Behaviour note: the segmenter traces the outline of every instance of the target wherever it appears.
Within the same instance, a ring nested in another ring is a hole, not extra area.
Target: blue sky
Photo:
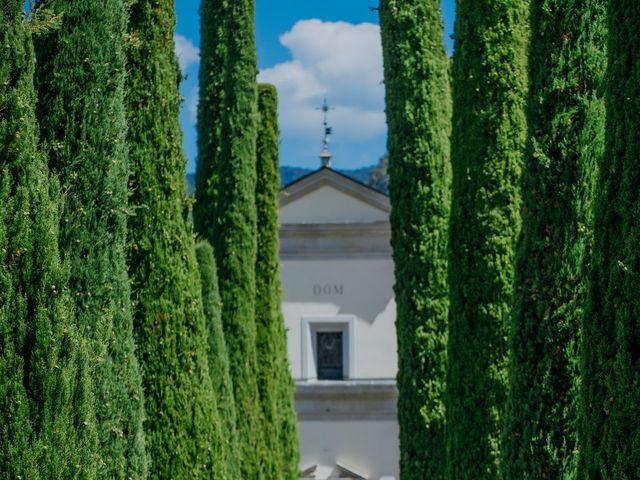
[[[256,36],[258,51],[259,80],[276,84],[280,94],[281,164],[317,168],[323,130],[321,113],[317,109],[325,96],[334,108],[329,119],[334,134],[332,140],[333,166],[337,168],[354,168],[374,164],[386,150],[386,125],[384,119],[384,92],[382,84],[382,66],[377,13],[368,7],[377,6],[377,0],[256,0]],[[184,99],[181,117],[188,172],[195,172],[196,150],[196,133],[195,116],[198,98],[199,38],[199,14],[200,0],[178,0],[176,4],[178,20],[176,41],[182,69],[186,77],[181,86],[181,92]],[[451,36],[455,13],[455,0],[441,0],[445,24],[447,48],[452,49]]]

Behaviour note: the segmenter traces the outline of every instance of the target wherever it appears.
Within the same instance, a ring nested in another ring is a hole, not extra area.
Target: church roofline
[[[390,212],[391,209],[388,195],[372,187],[350,177],[329,167],[323,167],[305,175],[283,187],[280,191],[280,205],[284,206],[308,194],[325,185],[329,185],[344,193],[386,212]]]
[[[389,197],[387,193],[381,191],[375,188],[352,177],[330,167],[321,167],[308,173],[307,173],[300,177],[281,187],[281,192],[288,188],[296,184],[325,170],[328,170],[335,174],[344,178],[376,193],[384,196]]]

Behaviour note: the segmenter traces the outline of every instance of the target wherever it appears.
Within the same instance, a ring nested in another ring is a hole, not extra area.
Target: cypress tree
[[[278,325],[282,325],[282,331],[277,338],[281,344],[280,348],[283,354],[280,358],[280,365],[276,365],[277,370],[280,374],[276,394],[276,403],[279,414],[278,435],[279,444],[282,451],[282,467],[281,478],[285,480],[297,480],[299,476],[300,453],[297,423],[297,415],[295,409],[295,382],[290,372],[290,366],[287,351],[287,339],[283,313],[279,312]]]
[[[453,117],[452,150],[453,182],[450,230],[449,269],[450,298],[446,406],[447,430],[447,478],[477,480],[498,478],[499,448],[507,389],[508,327],[513,286],[516,242],[520,223],[519,206],[519,181],[526,135],[525,105],[529,2],[521,0],[477,0],[472,2],[458,2],[456,25],[456,47],[453,65]]]
[[[584,321],[583,346],[583,401],[581,407],[581,440],[580,479],[634,479],[640,477],[640,300],[640,188],[640,53],[640,3],[633,0],[613,0],[608,3],[608,68],[605,98],[606,114],[605,153],[601,167],[594,215],[595,219],[593,266],[590,275],[589,299]]]
[[[577,455],[577,420],[579,381],[579,337],[586,294],[586,273],[592,241],[592,203],[597,171],[604,147],[604,102],[602,96],[602,85],[606,63],[606,0],[533,0],[531,4],[531,33],[533,40],[530,45],[529,135],[522,181],[523,205],[523,225],[518,247],[510,349],[510,388],[505,416],[503,472],[506,479],[574,478]]]
[[[388,126],[389,178],[393,254],[395,266],[395,295],[397,304],[398,380],[398,417],[400,426],[401,474],[403,479],[444,479],[445,437],[444,389],[445,385],[448,298],[447,283],[447,234],[449,213],[451,170],[449,154],[451,107],[451,95],[448,75],[449,63],[443,44],[443,31],[439,0],[382,0],[380,6]]]
[[[208,238],[213,238],[214,233],[215,203],[217,196],[217,185],[216,180],[218,176],[217,163],[220,156],[222,142],[221,137],[225,75],[227,63],[228,38],[225,21],[229,13],[227,0],[201,0],[201,59],[199,77],[200,88],[198,110],[198,158],[196,173],[195,203],[193,209],[194,224],[197,231]]]
[[[145,428],[152,462],[151,477],[156,478],[226,478],[220,426],[213,386],[209,372],[207,354],[208,338],[193,234],[188,217],[185,176],[185,165],[179,121],[181,75],[174,50],[175,9],[173,0],[137,0],[131,5],[129,31],[132,42],[128,51],[127,110],[129,125],[128,134],[131,168],[129,183],[131,215],[129,219],[129,269],[132,282],[134,306],[134,328],[141,363],[146,399],[147,420]]]
[[[264,478],[262,468],[267,465],[261,410],[255,374],[257,370],[255,310],[256,210],[255,198],[256,184],[257,89],[256,82],[257,71],[254,26],[255,0],[240,0],[228,3],[212,2],[202,5],[203,23],[208,20],[213,23],[203,33],[203,41],[214,40],[226,43],[219,50],[212,47],[202,52],[206,70],[201,75],[201,81],[206,82],[217,64],[215,57],[223,50],[222,77],[217,81],[223,90],[221,95],[211,94],[211,86],[203,84],[201,90],[210,92],[201,97],[200,116],[207,121],[199,126],[201,133],[206,126],[212,129],[210,144],[200,142],[202,147],[209,146],[198,155],[205,162],[213,162],[200,171],[198,184],[207,183],[207,188],[196,201],[201,209],[202,215],[194,217],[197,232],[212,244],[216,258],[222,309],[223,328],[228,350],[237,416],[238,449],[241,468],[241,478]],[[207,168],[211,176],[202,180]],[[203,214],[211,217],[209,222],[203,221]],[[208,10],[216,6],[220,9],[216,12]],[[221,17],[213,21],[216,13]],[[218,117],[211,117],[217,111]]]
[[[208,328],[208,355],[209,369],[214,388],[223,435],[223,445],[229,479],[239,478],[239,465],[237,451],[236,413],[232,382],[230,377],[228,351],[224,337],[221,315],[222,306],[220,299],[214,253],[209,243],[205,241],[201,241],[196,244],[196,254],[200,272],[204,310]]]
[[[35,116],[35,93],[33,83],[34,60],[30,29],[35,29],[36,19],[25,22],[23,1],[4,0],[0,9],[0,143],[0,277],[0,419],[0,475],[2,479],[95,478],[97,439],[91,384],[87,375],[87,345],[78,335],[68,288],[68,274],[58,255],[59,184],[49,175],[45,156],[37,149],[38,133]]]
[[[265,470],[267,478],[297,479],[299,458],[297,431],[295,427],[294,391],[288,363],[286,335],[283,316],[281,311],[282,291],[279,268],[279,249],[278,196],[280,187],[279,170],[279,133],[277,119],[277,91],[273,85],[261,84],[258,88],[258,109],[257,162],[256,209],[260,224],[257,235],[256,286],[256,306],[255,313],[257,336],[257,379],[267,441],[270,452]]]
[[[124,104],[125,55],[124,48],[126,17],[123,1],[81,2],[73,0],[40,0],[36,4],[62,16],[60,27],[37,38],[36,84],[38,93],[37,116],[40,122],[43,139],[48,150],[50,168],[59,176],[65,195],[59,241],[63,257],[70,266],[70,290],[74,300],[80,334],[90,342],[90,374],[95,384],[96,410],[101,457],[99,464],[100,478],[145,478],[148,466],[143,427],[144,411],[141,379],[133,341],[130,293],[125,254],[128,160],[125,139],[126,126]]]

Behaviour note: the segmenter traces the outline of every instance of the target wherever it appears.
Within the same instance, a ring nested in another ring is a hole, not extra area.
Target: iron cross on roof
[[[323,124],[324,128],[323,147],[320,157],[322,163],[322,167],[329,168],[332,155],[329,150],[329,138],[332,133],[332,127],[328,127],[328,113],[330,110],[334,110],[334,108],[329,106],[326,98],[325,97],[322,107],[316,109],[323,111]]]

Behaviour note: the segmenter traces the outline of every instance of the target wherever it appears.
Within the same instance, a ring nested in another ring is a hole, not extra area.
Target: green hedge
[[[37,149],[38,133],[35,116],[35,94],[33,86],[34,57],[30,29],[33,25],[24,21],[22,1],[7,1],[0,13],[0,159],[0,416],[0,476],[5,479],[96,478],[97,436],[91,383],[88,377],[86,343],[78,336],[68,284],[68,273],[58,255],[58,226],[60,195],[57,181],[50,179],[45,156]]]
[[[503,458],[503,474],[506,479],[574,479],[577,461],[577,424],[579,381],[579,338],[585,302],[586,278],[592,241],[592,203],[598,168],[603,153],[605,116],[602,90],[606,59],[606,2],[602,0],[575,1],[557,0],[532,0],[532,39],[530,48],[529,137],[522,182],[523,198],[523,223],[517,255],[515,290],[510,347],[510,390],[506,410]]]
[[[226,461],[229,479],[239,478],[239,465],[238,444],[236,426],[237,419],[233,389],[229,368],[229,357],[223,330],[221,315],[222,307],[219,292],[214,253],[209,243],[205,241],[199,241],[196,246],[196,252],[201,278],[204,310],[208,328],[208,348],[209,369],[214,388],[223,435],[223,445]]]
[[[595,221],[593,267],[590,277],[589,303],[585,316],[583,339],[584,369],[583,374],[584,398],[581,410],[582,423],[580,477],[587,479],[631,479],[640,477],[640,297],[640,174],[640,37],[640,3],[634,0],[616,0],[608,2],[608,69],[605,99],[607,119],[605,149],[595,205]]]
[[[214,48],[210,45],[201,78],[203,92],[207,92],[201,100],[200,116],[207,119],[212,136],[199,145],[204,149],[199,156],[209,163],[198,175],[197,185],[207,184],[206,199],[196,198],[197,209],[202,209],[200,215],[209,215],[211,219],[203,221],[201,216],[195,216],[197,232],[212,244],[216,256],[222,309],[223,328],[229,352],[230,370],[234,388],[237,417],[238,451],[242,478],[265,478],[263,470],[268,464],[268,453],[264,445],[264,435],[256,375],[257,368],[255,310],[256,214],[255,193],[256,189],[257,75],[254,23],[254,0],[237,0],[228,4],[221,2],[203,5],[203,34],[206,26],[206,39],[224,42],[224,47]],[[217,75],[210,69],[222,65],[222,78],[211,79],[210,75]],[[217,95],[206,82],[213,80],[223,91]],[[217,118],[210,117],[213,112],[219,112]],[[209,178],[203,177],[208,168]],[[217,6],[218,10],[205,12]]]
[[[134,324],[146,395],[147,418],[145,426],[152,463],[151,478],[227,478],[224,443],[208,361],[208,336],[192,228],[187,215],[189,207],[186,195],[185,164],[179,120],[180,101],[179,86],[181,76],[174,50],[175,10],[174,0],[135,0],[130,10],[127,89],[128,139],[131,159],[129,237],[130,272],[135,310]]]
[[[279,161],[278,99],[275,86],[262,84],[258,88],[258,110],[259,116],[257,142],[257,162],[256,209],[259,222],[257,234],[256,287],[256,304],[255,313],[257,338],[257,379],[265,427],[265,439],[271,452],[265,471],[266,478],[297,480],[299,458],[293,385],[288,364],[286,333],[281,309],[282,293],[279,265],[279,225],[278,221],[280,180],[278,171]]]
[[[126,12],[123,0],[106,0],[99,2],[80,2],[73,0],[38,0],[35,5],[48,8],[61,16],[59,25],[36,39],[36,84],[38,96],[37,114],[44,143],[48,151],[51,170],[59,175],[65,199],[60,227],[60,244],[63,258],[70,266],[70,287],[81,335],[90,341],[90,375],[94,382],[101,458],[98,464],[100,478],[144,478],[148,465],[143,428],[144,413],[142,384],[133,338],[130,292],[125,253],[126,246],[127,186],[129,167],[125,140],[126,122],[124,105]]]
[[[220,157],[222,141],[221,137],[222,121],[224,109],[223,102],[225,95],[225,74],[227,67],[228,38],[226,20],[229,13],[228,0],[202,0],[200,9],[201,19],[201,41],[200,50],[201,58],[199,76],[199,98],[197,123],[198,139],[198,160],[196,170],[193,216],[195,228],[200,235],[211,239],[215,233],[214,223],[217,193],[218,163]]]
[[[395,294],[397,306],[398,378],[398,416],[400,427],[401,479],[444,479],[446,457],[444,396],[445,384],[448,300],[447,277],[447,236],[450,200],[451,169],[449,152],[451,125],[451,98],[448,61],[443,44],[443,31],[439,0],[383,0],[380,5],[387,118],[389,129],[388,145],[389,159],[389,188],[392,207],[391,217],[393,254],[395,266]]]
[[[453,181],[449,264],[450,304],[446,403],[448,478],[476,480],[498,478],[500,440],[507,389],[508,328],[513,287],[516,242],[520,224],[520,177],[526,134],[525,101],[527,82],[527,61],[529,2],[521,0],[475,0],[471,2],[459,2],[456,14],[456,47],[453,65],[453,118],[452,151]]]

